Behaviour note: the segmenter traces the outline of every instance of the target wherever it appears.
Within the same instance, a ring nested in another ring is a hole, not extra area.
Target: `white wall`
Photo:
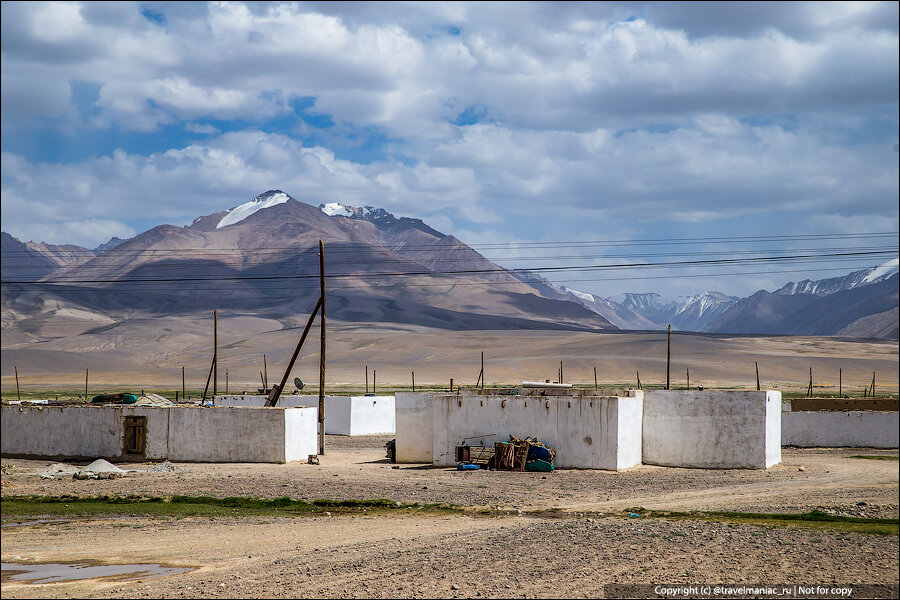
[[[782,426],[782,444],[786,446],[811,447],[855,447],[898,448],[899,413],[895,411],[798,411],[796,412],[783,412],[781,416]]]
[[[395,434],[395,396],[355,396],[350,398],[351,402],[350,435]]]
[[[305,461],[309,456],[318,454],[318,408],[292,408],[284,411],[284,462]]]
[[[433,409],[434,393],[424,393],[396,392],[395,397],[396,460],[400,463],[433,463]]]
[[[720,468],[767,468],[781,461],[781,393],[776,391],[692,391],[659,390],[646,392],[643,409],[643,463],[677,467]]]
[[[263,395],[254,395],[249,394],[245,395],[217,395],[214,400],[215,406],[248,407],[264,407],[267,396]],[[318,407],[318,397],[306,395],[282,395],[279,398],[276,408],[283,408]]]
[[[630,398],[605,397],[531,396],[469,396],[443,395],[435,396],[433,402],[433,462],[437,465],[447,466],[455,464],[455,447],[459,445],[492,445],[496,442],[509,440],[511,434],[521,438],[535,437],[556,451],[555,466],[563,468],[597,468],[613,470],[624,469],[641,463],[641,392]]]
[[[56,458],[123,458],[124,416],[147,416],[146,459],[206,462],[283,462],[316,453],[317,439],[315,425],[318,411],[314,408],[238,408],[91,406],[3,406],[0,449],[4,455]]]
[[[325,421],[324,426],[326,434],[335,435],[351,435],[351,420],[352,416],[351,403],[351,398],[347,396],[325,396]]]
[[[330,395],[325,397],[325,433],[333,435],[358,435],[391,434],[395,432],[395,396],[340,396]],[[215,398],[216,406],[264,406],[266,397],[261,395],[222,395]],[[278,407],[318,406],[318,398],[309,396],[281,396],[278,401]]]

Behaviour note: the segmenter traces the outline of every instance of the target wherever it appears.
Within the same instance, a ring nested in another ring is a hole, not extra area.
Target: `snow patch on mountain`
[[[588,293],[583,292],[564,286],[560,286],[561,290],[568,292],[576,297],[589,302],[596,302],[596,298],[592,295]]]
[[[325,203],[319,206],[321,211],[330,216],[338,216],[349,217],[353,215],[353,212],[350,208],[339,203]]]
[[[271,191],[257,197],[251,201],[228,210],[228,212],[219,222],[215,228],[218,229],[240,222],[258,211],[285,203],[291,198],[282,191]]]
[[[319,205],[319,209],[326,214],[330,216],[337,216],[373,222],[376,220],[384,219],[395,220],[394,215],[382,208],[369,206],[355,207],[338,203],[325,203]]]
[[[872,284],[891,278],[898,274],[898,259],[893,259],[880,265],[866,269],[855,271],[844,276],[817,280],[804,280],[797,282],[789,282],[774,292],[775,294],[784,295],[807,294],[823,296]]]
[[[898,267],[900,267],[900,258],[895,258],[872,269],[872,270],[863,280],[864,284],[869,284],[881,280],[889,278],[898,272]]]

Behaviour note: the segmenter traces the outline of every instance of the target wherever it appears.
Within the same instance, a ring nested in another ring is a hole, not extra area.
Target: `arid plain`
[[[637,371],[644,385],[664,385],[666,374],[666,332],[606,332],[535,330],[454,331],[399,324],[360,324],[329,320],[327,330],[327,385],[361,387],[365,384],[365,366],[376,373],[376,385],[410,386],[413,370],[418,384],[448,385],[451,377],[458,386],[475,384],[483,351],[488,384],[515,384],[525,380],[555,380],[562,360],[565,382],[593,385],[593,368],[597,369],[599,383],[614,386],[636,385]],[[77,389],[84,386],[85,369],[90,369],[91,388],[179,389],[184,366],[188,390],[204,388],[212,355],[212,315],[131,319],[115,323],[98,323],[96,315],[51,314],[37,323],[25,323],[3,333],[2,382],[7,393],[15,386],[14,370],[17,366],[22,389]],[[837,393],[840,370],[844,393],[861,394],[875,372],[878,393],[898,392],[898,347],[895,340],[794,336],[746,336],[673,332],[671,376],[673,387],[685,386],[688,368],[692,386],[755,388],[757,362],[762,386],[782,390],[806,390],[811,366],[816,392]],[[218,322],[219,358],[219,390],[224,389],[226,369],[231,390],[257,388],[266,353],[270,381],[281,375],[302,331],[302,325],[285,329],[280,321],[221,313]],[[291,374],[309,382],[318,381],[318,327],[314,327]]]

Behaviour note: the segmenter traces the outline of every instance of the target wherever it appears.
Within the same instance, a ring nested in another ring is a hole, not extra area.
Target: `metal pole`
[[[414,371],[411,372],[412,376],[412,392],[415,392],[415,376]]]
[[[667,330],[667,361],[666,384],[666,390],[670,390],[670,372],[671,350],[671,324],[669,324]]]
[[[871,396],[874,398],[876,395],[876,391],[875,393],[876,387],[875,383],[876,385],[875,371],[873,371],[873,376],[871,388]]]
[[[559,384],[560,383],[564,383],[563,378],[563,361],[560,361]]]
[[[839,397],[842,397],[842,369],[839,369]]]
[[[376,392],[376,371],[377,370],[373,369],[372,388],[372,393],[375,394]]]
[[[761,389],[760,382],[758,365],[758,361],[755,361],[756,374],[757,390],[758,391],[762,390]]]
[[[214,345],[213,368],[213,397],[217,396],[217,310],[214,310]]]
[[[86,401],[88,397],[88,379],[89,369],[86,369],[85,384],[85,393],[84,397]]]
[[[638,389],[642,389],[641,381],[640,378],[639,374],[639,370],[637,371],[636,372]]]
[[[483,393],[485,387],[484,366],[484,353],[482,350],[481,355],[481,387]]]
[[[268,388],[267,369],[267,361],[266,354],[263,355],[264,363],[264,369],[263,386],[267,393]]]
[[[369,386],[368,371],[368,367],[369,366],[365,365],[365,392],[369,394]]]
[[[228,394],[229,384],[229,371],[226,367],[226,383],[225,394]]]
[[[595,390],[598,389],[597,374],[597,370],[595,366],[593,369],[595,388]]]
[[[687,386],[688,391],[690,388],[690,380],[689,367],[687,370],[686,368]]]
[[[185,381],[185,368],[183,365],[182,370],[182,400],[186,400],[185,388],[186,390]]]
[[[321,305],[320,322],[320,366],[319,389],[319,454],[324,454],[325,415],[326,341],[326,302],[325,279],[324,244],[322,240],[319,240],[320,284],[320,301]]]
[[[17,369],[17,366],[14,366],[15,372],[16,383],[17,395],[17,400],[21,402],[20,394],[19,381]]]

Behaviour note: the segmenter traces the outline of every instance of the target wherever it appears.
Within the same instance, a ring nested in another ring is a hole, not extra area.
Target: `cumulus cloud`
[[[2,210],[4,230],[27,236],[45,223],[47,236],[122,237],[134,221],[179,223],[244,202],[266,189],[280,188],[309,203],[379,204],[398,214],[434,219],[448,230],[489,235],[513,226],[525,236],[561,239],[582,228],[602,236],[611,229],[638,234],[644,223],[665,222],[681,227],[746,217],[761,227],[800,214],[795,227],[841,231],[867,222],[896,228],[898,184],[898,3],[718,3],[714,9],[690,2],[538,3],[167,3],[4,2],[0,24],[2,55]],[[67,163],[54,163],[47,131],[103,140]]]
[[[14,89],[3,115],[60,113],[59,107],[44,107],[42,89],[63,88],[71,78],[102,82],[98,106],[118,125],[140,129],[196,118],[262,118],[288,110],[285,98],[315,96],[318,107],[340,121],[378,126],[413,143],[451,134],[446,107],[486,106],[486,115],[517,127],[572,130],[690,116],[698,112],[818,110],[896,102],[898,81],[897,32],[866,15],[894,10],[885,6],[789,5],[769,12],[737,4],[715,11],[677,5],[673,8],[638,5],[603,9],[496,4],[449,7],[387,7],[377,19],[368,8],[323,5],[317,9],[295,4],[210,3],[203,12],[160,5],[157,10],[166,16],[165,26],[141,17],[137,5],[118,6],[105,11],[88,4],[3,4],[4,89]],[[691,34],[705,23],[718,35],[698,37]],[[735,24],[739,31],[719,31],[713,20]],[[804,36],[797,38],[796,23],[806,23]],[[42,64],[38,77],[24,65]],[[755,19],[742,19],[741,11],[757,15]],[[643,17],[622,20],[630,12]]]

